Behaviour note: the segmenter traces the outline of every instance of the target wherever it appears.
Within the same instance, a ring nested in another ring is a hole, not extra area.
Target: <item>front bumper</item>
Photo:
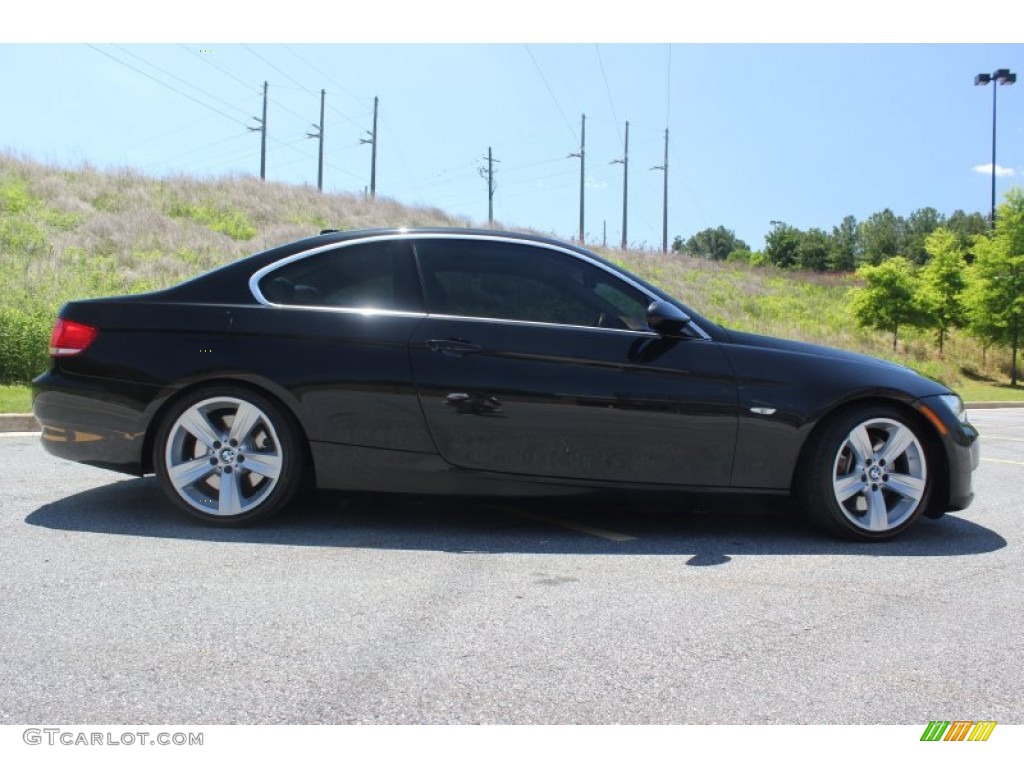
[[[945,429],[945,434],[939,434],[944,451],[948,470],[946,478],[946,493],[932,501],[930,512],[932,516],[939,516],[945,512],[958,511],[968,508],[974,499],[972,480],[973,471],[980,465],[980,447],[979,434],[976,428],[968,422],[961,421],[937,397],[927,397],[918,402],[919,411],[922,405],[930,410],[932,416],[937,417]],[[927,416],[931,422],[931,416]]]

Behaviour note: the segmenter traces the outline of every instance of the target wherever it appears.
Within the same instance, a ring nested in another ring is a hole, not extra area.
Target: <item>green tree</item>
[[[954,213],[949,216],[944,226],[957,236],[959,246],[966,251],[970,249],[976,237],[987,232],[989,226],[987,216],[977,212],[968,214],[958,208]]]
[[[796,228],[781,222],[773,223],[773,228],[765,237],[766,245],[764,252],[765,257],[770,264],[785,268],[792,267],[797,264],[797,254],[802,232]]]
[[[678,251],[684,250],[693,256],[713,260],[725,261],[731,252],[738,250],[748,250],[747,244],[736,236],[732,230],[726,229],[723,225],[716,228],[708,228],[697,233],[687,240],[684,245],[679,237],[673,241],[673,250]]]
[[[937,338],[940,356],[944,351],[944,341],[950,327],[961,327],[966,321],[966,311],[963,294],[966,286],[964,250],[960,246],[958,236],[949,230],[939,227],[925,239],[925,248],[930,259],[920,273],[919,302],[928,324],[937,330]]]
[[[887,208],[874,214],[860,224],[858,235],[861,246],[861,257],[862,263],[877,265],[890,258],[900,255],[903,251],[905,239],[906,221]]]
[[[973,250],[975,257],[967,299],[969,310],[969,330],[983,342],[1007,344],[1011,347],[1011,386],[1017,386],[1017,360],[1019,345],[1024,332],[1024,190],[1016,188],[1008,191],[1003,204],[998,208],[995,232],[991,235],[976,238]]]
[[[858,235],[858,226],[855,216],[847,215],[838,227],[833,227],[828,258],[828,270],[838,272],[853,271],[857,266],[860,247]]]
[[[828,267],[831,243],[829,235],[821,229],[813,228],[800,234],[798,241],[796,253],[796,260],[799,267],[816,271],[825,271]]]
[[[928,251],[926,246],[927,238],[945,222],[945,216],[932,207],[926,207],[915,211],[906,219],[901,254],[920,266],[927,263],[931,255]]]
[[[857,270],[857,275],[866,282],[864,286],[853,290],[852,309],[855,318],[859,325],[893,332],[893,352],[897,347],[898,332],[901,326],[914,326],[922,324],[923,318],[917,299],[919,279],[913,264],[902,256],[896,256],[876,265],[865,265]]]

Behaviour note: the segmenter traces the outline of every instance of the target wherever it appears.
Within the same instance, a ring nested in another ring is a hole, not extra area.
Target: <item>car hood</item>
[[[730,343],[762,349],[767,349],[831,359],[894,372],[934,385],[936,394],[951,391],[942,384],[924,376],[903,365],[858,353],[807,343],[731,330],[728,331]]]

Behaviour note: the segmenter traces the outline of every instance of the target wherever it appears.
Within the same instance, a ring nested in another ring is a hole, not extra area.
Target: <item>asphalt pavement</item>
[[[45,454],[34,435],[0,435],[0,723],[748,723],[922,724],[939,718],[1024,723],[1024,638],[1019,628],[1024,609],[1024,533],[1019,491],[1024,480],[1024,408],[970,412],[984,437],[976,500],[968,512],[920,522],[907,536],[885,544],[854,544],[829,539],[784,512],[753,509],[741,501],[713,511],[677,508],[664,502],[499,503],[315,495],[264,526],[241,530],[216,530],[183,517],[166,502],[153,478],[135,479],[63,461]]]

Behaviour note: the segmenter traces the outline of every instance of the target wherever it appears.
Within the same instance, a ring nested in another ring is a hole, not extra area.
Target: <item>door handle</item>
[[[425,342],[425,346],[429,351],[442,353],[449,356],[462,357],[470,354],[482,352],[484,347],[461,339],[445,339],[441,340],[429,340]]]

